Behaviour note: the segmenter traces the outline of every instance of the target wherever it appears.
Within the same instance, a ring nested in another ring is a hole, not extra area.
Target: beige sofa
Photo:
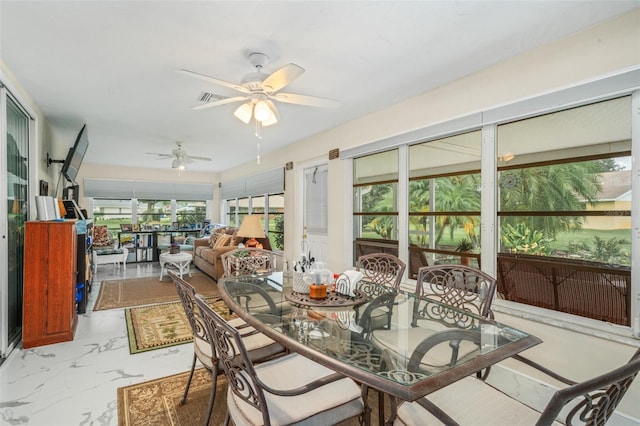
[[[204,273],[216,280],[222,276],[224,272],[223,264],[220,258],[222,254],[237,248],[237,246],[243,239],[236,236],[237,228],[226,228],[224,229],[217,229],[215,233],[212,233],[210,237],[196,239],[194,243],[193,260],[193,264]]]

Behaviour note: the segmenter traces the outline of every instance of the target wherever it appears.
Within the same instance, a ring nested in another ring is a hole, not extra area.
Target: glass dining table
[[[274,272],[270,274],[222,278],[217,282],[220,295],[234,313],[261,332],[278,342],[290,351],[298,353],[380,392],[402,401],[414,401],[467,376],[472,375],[542,342],[539,338],[509,326],[424,297],[418,298],[414,294],[382,287],[370,293],[377,295],[369,297],[358,291],[351,297],[329,292],[327,299],[315,300],[292,291],[293,278],[290,272]],[[396,411],[393,403],[391,416]]]

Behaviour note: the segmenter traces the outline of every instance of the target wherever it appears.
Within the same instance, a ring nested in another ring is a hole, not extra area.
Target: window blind
[[[221,183],[221,199],[227,199],[242,198],[250,196],[255,196],[276,193],[280,193],[284,191],[284,168],[278,168],[269,171],[224,182]]]
[[[133,198],[142,199],[177,200],[199,200],[204,201],[213,199],[213,184],[209,183],[180,183],[149,181],[121,180],[107,179],[85,178],[83,181],[83,193],[85,197],[100,198],[129,199]]]

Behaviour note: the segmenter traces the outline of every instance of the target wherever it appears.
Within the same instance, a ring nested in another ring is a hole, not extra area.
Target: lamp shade
[[[265,234],[264,230],[260,221],[260,215],[248,215],[245,216],[239,229],[236,236],[251,238],[264,238]]]
[[[267,104],[264,100],[259,100],[256,104],[254,108],[254,116],[256,120],[261,122],[266,121],[272,119],[273,114],[272,114],[271,110]]]
[[[254,105],[250,100],[249,102],[245,103],[238,107],[234,113],[235,116],[246,124],[248,124],[252,118]]]

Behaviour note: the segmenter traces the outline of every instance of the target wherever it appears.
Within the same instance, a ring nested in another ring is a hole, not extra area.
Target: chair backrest
[[[494,297],[497,283],[496,279],[478,269],[462,265],[437,265],[420,268],[417,280],[415,294],[420,298],[428,298],[470,312],[489,318],[493,318],[493,313],[490,308]],[[428,314],[429,318],[433,317],[432,312],[427,313],[423,311],[419,304],[414,304],[414,324],[417,319]]]
[[[360,256],[357,260],[356,269],[363,274],[363,281],[391,287],[395,289],[399,288],[406,266],[404,262],[395,255],[384,253],[375,253]]]
[[[269,414],[264,393],[257,378],[255,370],[241,336],[237,329],[231,326],[210,307],[202,295],[197,294],[195,298],[212,345],[212,351],[216,354],[219,366],[221,366],[227,378],[228,384],[228,391],[232,391],[239,398],[262,413],[263,421],[265,426],[270,425]]]
[[[276,258],[273,252],[264,249],[252,248],[239,248],[226,252],[220,256],[223,263],[224,275],[226,277],[232,276],[251,275],[257,271],[272,272],[276,270]]]
[[[566,425],[578,424],[589,426],[595,426],[604,425],[612,414],[627,391],[640,370],[640,349],[638,349],[627,364],[586,381],[558,390],[546,406],[536,425],[544,425],[551,424],[558,416],[565,405],[577,398],[582,400],[570,410],[564,421]]]
[[[196,289],[190,284],[181,278],[172,271],[167,272],[173,280],[175,285],[193,334],[194,338],[200,339],[205,341],[209,341],[208,335],[206,331],[204,323],[201,317],[195,301]]]

